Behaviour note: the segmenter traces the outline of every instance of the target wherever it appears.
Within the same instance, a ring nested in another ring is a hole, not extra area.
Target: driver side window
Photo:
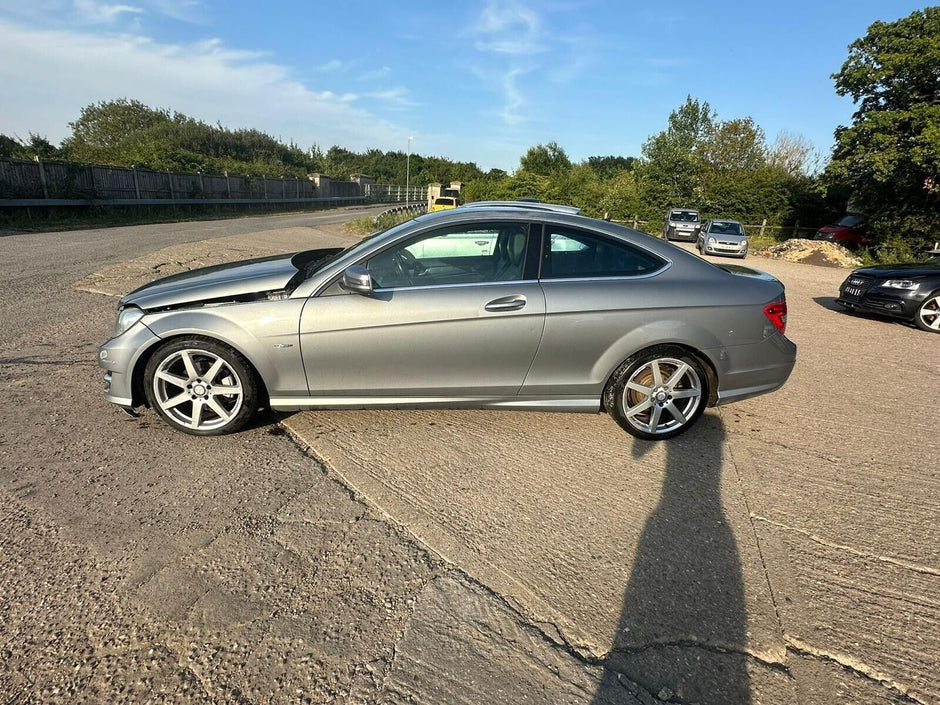
[[[393,246],[373,256],[366,264],[376,289],[463,284],[522,280],[528,244],[528,225],[517,223],[487,223],[452,227],[437,230]]]

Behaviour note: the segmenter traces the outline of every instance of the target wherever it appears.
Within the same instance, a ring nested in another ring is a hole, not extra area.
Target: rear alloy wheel
[[[936,291],[931,294],[920,306],[915,314],[914,321],[917,326],[923,330],[936,333],[940,333],[940,291]]]
[[[144,386],[149,404],[170,425],[189,434],[208,436],[233,432],[243,427],[257,410],[258,386],[254,372],[239,353],[227,346],[209,339],[193,338],[172,341],[160,347],[149,360],[144,373]]]
[[[620,426],[633,435],[648,440],[663,440],[679,435],[691,427],[704,410],[708,399],[708,379],[699,361],[683,349],[672,346],[659,346],[640,353],[624,362],[614,374],[605,394],[606,408]]]

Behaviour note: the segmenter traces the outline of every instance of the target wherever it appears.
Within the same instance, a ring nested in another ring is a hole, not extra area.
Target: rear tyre
[[[935,291],[927,297],[917,310],[914,319],[915,324],[923,330],[936,333],[940,333],[940,291]]]
[[[676,346],[664,345],[642,351],[625,361],[613,374],[604,395],[605,406],[610,414],[622,428],[632,435],[647,440],[663,440],[677,436],[689,429],[703,412],[709,397],[708,378],[699,360],[685,350]]]
[[[228,346],[207,338],[194,337],[174,340],[159,347],[147,363],[144,372],[144,389],[149,404],[170,426],[185,433],[202,436],[222,435],[239,430],[252,418],[258,407],[260,385],[252,368],[242,355]]]

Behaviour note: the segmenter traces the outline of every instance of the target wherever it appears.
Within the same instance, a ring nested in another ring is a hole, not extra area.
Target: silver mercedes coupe
[[[623,226],[579,215],[576,208],[535,203],[487,202],[429,214],[371,236],[346,249],[321,249],[203,268],[154,281],[121,298],[114,337],[100,347],[97,360],[105,370],[105,399],[129,410],[148,405],[174,428],[194,435],[216,435],[240,430],[259,409],[467,408],[608,413],[631,435],[650,440],[671,438],[690,428],[706,407],[774,391],[785,383],[795,363],[796,347],[785,335],[787,311],[784,285],[766,273],[736,265],[717,266],[671,244]]]

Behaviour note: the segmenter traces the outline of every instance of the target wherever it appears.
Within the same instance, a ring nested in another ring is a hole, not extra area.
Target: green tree
[[[763,167],[766,161],[765,135],[762,129],[756,125],[752,118],[748,117],[714,123],[697,145],[698,155],[712,171],[720,173],[732,173],[736,171],[753,171]]]
[[[612,156],[592,156],[588,158],[587,163],[590,168],[602,179],[611,179],[617,176],[624,171],[632,171],[636,163],[636,157],[630,157]]]
[[[60,149],[55,146],[46,137],[30,132],[30,138],[27,143],[17,138],[13,138],[0,133],[0,157],[9,157],[21,159],[32,159],[36,157],[43,159],[55,159],[61,157]]]
[[[599,202],[600,210],[608,214],[614,220],[628,221],[643,212],[643,206],[640,195],[640,189],[635,176],[631,171],[622,171],[606,183],[604,192]]]
[[[637,167],[638,176],[643,183],[644,216],[652,217],[654,213],[661,216],[669,207],[698,207],[702,199],[704,177],[700,152],[704,140],[713,129],[714,116],[707,102],[701,102],[688,96],[686,102],[676,110],[670,113],[667,129],[648,139],[642,148],[644,159]]]
[[[850,45],[848,58],[834,78],[837,94],[851,96],[857,107],[851,127],[840,126],[835,133],[836,145],[827,172],[830,183],[851,188],[852,201],[868,213],[873,231],[889,249],[913,252],[940,238],[940,88],[940,7],[930,7],[893,22],[876,22],[869,27],[867,34]]]
[[[102,161],[120,164],[122,151],[134,136],[147,128],[171,122],[171,116],[168,110],[153,110],[139,101],[123,98],[113,101],[104,101],[82,108],[80,117],[69,124],[73,134],[63,142],[63,149],[70,158],[77,161]]]
[[[570,171],[572,164],[567,154],[554,140],[546,145],[539,144],[530,148],[520,160],[520,170],[530,173],[548,177],[556,173]]]
[[[10,158],[15,156],[21,145],[20,141],[17,139],[4,134],[0,133],[0,157]]]

